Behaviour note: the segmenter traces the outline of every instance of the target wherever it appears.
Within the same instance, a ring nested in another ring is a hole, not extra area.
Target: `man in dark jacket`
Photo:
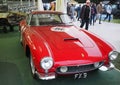
[[[86,0],[86,4],[82,6],[80,17],[82,21],[80,27],[83,28],[84,24],[86,24],[85,29],[88,30],[89,22],[91,14],[90,1],[91,0]]]

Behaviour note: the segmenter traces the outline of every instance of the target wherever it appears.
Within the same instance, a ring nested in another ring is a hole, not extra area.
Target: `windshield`
[[[69,17],[65,14],[36,14],[32,15],[30,23],[31,26],[35,26],[48,25],[54,25],[67,24],[71,23],[71,21]]]

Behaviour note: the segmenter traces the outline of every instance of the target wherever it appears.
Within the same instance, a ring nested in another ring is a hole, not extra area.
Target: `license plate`
[[[87,78],[88,74],[86,73],[78,73],[74,75],[74,79]]]

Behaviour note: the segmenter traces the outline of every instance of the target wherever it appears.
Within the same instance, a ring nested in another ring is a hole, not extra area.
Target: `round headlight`
[[[67,72],[68,68],[66,66],[62,66],[60,69],[60,71],[64,73]]]
[[[50,69],[53,65],[53,59],[50,57],[46,57],[42,59],[41,62],[41,67],[45,70],[46,70]]]
[[[110,60],[114,60],[118,57],[119,53],[116,51],[111,51],[109,54],[109,58]]]

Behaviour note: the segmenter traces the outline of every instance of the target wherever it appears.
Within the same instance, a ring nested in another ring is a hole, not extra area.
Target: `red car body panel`
[[[108,43],[94,34],[89,32],[85,30],[81,30],[75,26],[71,25],[66,25],[58,26],[60,25],[52,26],[53,25],[47,26],[28,26],[25,20],[23,20],[20,24],[20,29],[22,37],[22,40],[23,46],[26,52],[26,47],[28,46],[32,55],[34,64],[36,69],[37,69],[38,73],[44,73],[44,70],[41,68],[40,63],[41,59],[46,56],[50,56],[52,57],[54,61],[54,65],[53,66],[49,71],[50,72],[56,72],[56,69],[61,66],[68,66],[85,65],[103,61],[104,63],[104,64],[108,65],[109,61],[108,55],[110,51],[112,51],[114,48]]]

